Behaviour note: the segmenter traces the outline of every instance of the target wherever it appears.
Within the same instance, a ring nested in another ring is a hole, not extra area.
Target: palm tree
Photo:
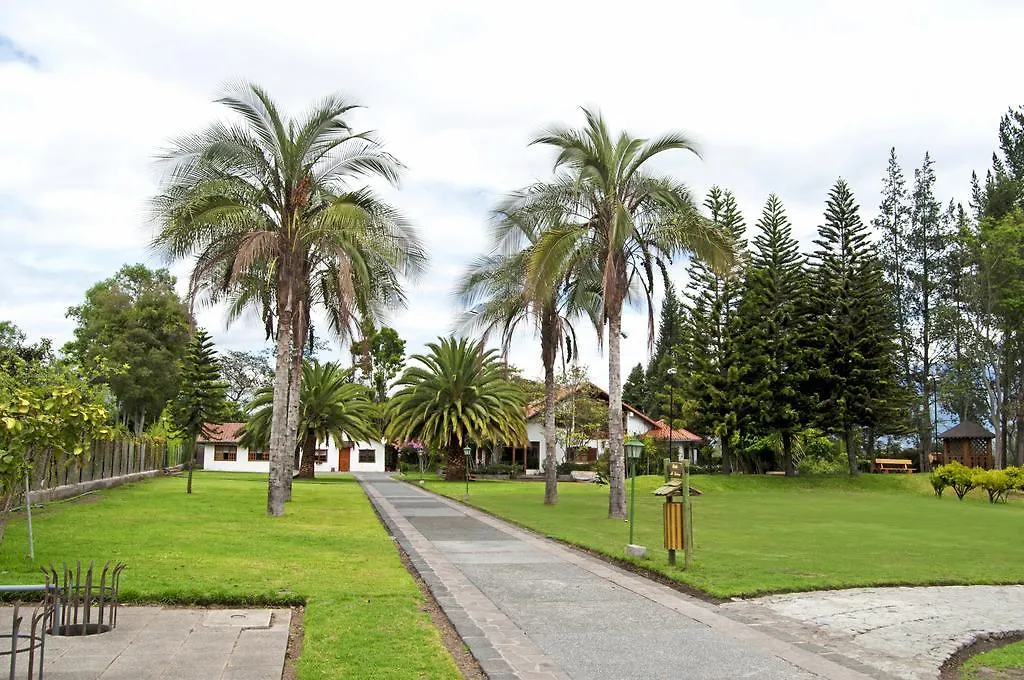
[[[502,353],[506,357],[512,338],[521,325],[532,323],[539,333],[545,385],[544,430],[546,456],[544,460],[545,482],[544,504],[557,504],[556,430],[555,425],[555,361],[560,350],[569,359],[575,353],[576,337],[573,319],[584,314],[598,327],[599,292],[594,286],[579,285],[568,271],[558,288],[538,296],[527,285],[527,267],[532,247],[540,236],[542,225],[530,215],[518,215],[513,211],[503,208],[496,211],[495,253],[475,260],[457,284],[455,296],[466,309],[458,323],[458,331],[464,334],[482,332],[485,339],[492,331],[500,332]]]
[[[670,178],[647,173],[645,163],[657,155],[674,149],[697,153],[694,144],[682,134],[670,133],[654,140],[638,139],[622,131],[614,140],[600,114],[584,109],[587,124],[580,130],[556,127],[533,141],[556,148],[555,179],[518,193],[512,205],[515,210],[539,213],[550,223],[533,250],[528,267],[529,286],[541,290],[556,290],[566,271],[586,272],[598,278],[602,305],[600,325],[608,327],[610,476],[609,517],[623,519],[626,515],[620,351],[622,309],[634,285],[639,285],[648,316],[648,341],[653,342],[654,319],[652,299],[656,269],[663,269],[679,253],[690,252],[722,269],[733,256],[729,238],[713,223],[700,215],[688,188]]]
[[[386,437],[391,441],[420,441],[432,448],[446,451],[446,479],[465,479],[467,472],[462,448],[470,444],[483,445],[498,441],[514,445],[526,445],[524,396],[518,387],[503,377],[502,367],[495,350],[484,350],[483,341],[472,343],[466,339],[440,338],[437,342],[428,343],[429,353],[413,355],[411,359],[419,364],[408,367],[396,383],[401,389],[390,399],[387,409]]]
[[[380,439],[380,433],[377,428],[377,406],[372,402],[368,389],[352,381],[351,370],[332,362],[320,363],[314,359],[303,362],[299,401],[298,440],[302,447],[299,477],[311,478],[315,476],[315,454],[317,442],[333,437],[336,443],[347,440],[368,441]],[[245,427],[240,443],[247,447],[264,448],[269,443],[273,405],[273,389],[265,389],[260,391],[248,406],[251,416]]]
[[[218,100],[242,118],[239,124],[214,123],[205,131],[178,139],[162,157],[170,168],[152,205],[160,227],[152,244],[171,260],[195,258],[189,291],[208,289],[237,292],[247,280],[265,283],[248,292],[263,306],[262,317],[275,338],[276,364],[270,437],[270,462],[267,513],[283,514],[297,432],[298,395],[303,352],[313,303],[326,304],[331,323],[343,328],[350,310],[360,309],[359,292],[373,282],[384,280],[384,286],[419,272],[426,256],[414,231],[393,211],[366,189],[350,190],[351,181],[376,176],[396,184],[400,166],[369,133],[353,133],[344,116],[355,106],[335,95],[322,100],[302,120],[284,118],[266,91],[254,85],[237,85]],[[362,309],[374,309],[374,304],[362,304]]]

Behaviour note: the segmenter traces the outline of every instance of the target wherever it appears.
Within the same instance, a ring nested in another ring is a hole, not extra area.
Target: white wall
[[[200,445],[204,448],[202,457],[205,470],[216,471],[255,472],[269,473],[269,461],[248,461],[248,449],[242,446],[237,447],[236,461],[215,461],[215,444],[208,443]],[[385,468],[385,444],[379,440],[374,442],[355,442],[351,450],[350,459],[350,472],[383,472]],[[315,464],[315,471],[321,473],[337,471],[339,467],[339,450],[332,438],[325,446],[324,442],[318,442],[317,449],[327,448],[327,459],[325,463]],[[374,463],[359,463],[358,449],[373,449],[375,453]]]
[[[546,454],[546,447],[543,429],[543,415],[539,414],[527,421],[527,433],[528,441],[540,441],[540,464],[542,467]],[[624,411],[626,415],[626,424],[625,431],[627,436],[631,435],[641,437],[652,429],[651,424],[646,420],[629,411]],[[592,440],[585,443],[584,447],[592,447],[596,449],[599,455],[603,454],[607,445],[607,440]],[[560,463],[565,461],[565,453],[564,448],[556,439],[556,462]]]
[[[218,471],[256,472],[269,473],[269,461],[248,461],[248,451],[245,447],[237,446],[236,461],[214,461],[215,444],[207,443],[202,445],[204,449],[203,458],[203,466],[205,470]]]

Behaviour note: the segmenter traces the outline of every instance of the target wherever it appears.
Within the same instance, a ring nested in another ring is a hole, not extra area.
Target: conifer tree
[[[622,397],[623,402],[641,410],[646,410],[648,401],[646,378],[645,372],[642,364],[638,363],[631,371],[624,384]]]
[[[174,427],[185,436],[187,450],[186,463],[188,471],[187,493],[191,495],[193,470],[195,463],[197,438],[202,435],[207,424],[217,422],[226,409],[226,384],[220,380],[220,370],[212,340],[204,329],[197,328],[188,346],[182,365],[180,391],[170,406],[171,421]]]
[[[868,230],[861,220],[858,207],[847,183],[840,178],[829,192],[823,224],[818,227],[817,248],[812,257],[810,309],[815,321],[808,342],[817,352],[814,369],[809,372],[811,390],[817,400],[817,421],[824,430],[841,435],[845,443],[850,475],[858,472],[854,436],[857,427],[876,428],[886,426],[902,404],[898,382],[896,327],[890,299],[887,295],[881,262],[868,238]]]
[[[731,270],[719,275],[697,259],[690,264],[689,324],[693,337],[690,364],[686,367],[684,389],[687,400],[687,410],[693,414],[693,422],[688,426],[715,436],[721,444],[723,472],[729,474],[732,469],[732,444],[736,434],[740,392],[737,351],[738,343],[734,334],[745,265],[746,242],[744,238],[745,223],[732,193],[717,186],[711,188],[704,203],[712,218],[730,237],[737,255]]]
[[[758,428],[780,434],[783,446],[783,464],[787,475],[796,474],[792,454],[794,434],[808,424],[806,388],[808,361],[805,339],[807,331],[806,311],[808,291],[804,256],[800,254],[781,200],[775,195],[770,195],[758,223],[745,284],[738,311],[738,328],[742,365],[738,370],[738,378],[743,387],[741,416],[749,428]]]
[[[638,406],[654,417],[662,417],[667,413],[669,369],[676,368],[678,374],[680,365],[685,362],[687,351],[687,336],[682,316],[682,307],[673,285],[666,277],[666,291],[661,310],[658,336],[651,359],[648,365],[645,383],[647,400],[643,406]]]

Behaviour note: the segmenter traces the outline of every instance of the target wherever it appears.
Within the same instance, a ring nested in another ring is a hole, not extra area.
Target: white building
[[[265,451],[251,451],[239,444],[239,432],[245,423],[207,424],[208,436],[201,437],[197,443],[200,448],[198,457],[202,462],[203,470],[269,473],[269,454]],[[385,445],[383,441],[368,442],[336,441],[330,438],[325,442],[318,442],[315,457],[315,469],[316,473],[335,472],[385,472]]]
[[[527,406],[526,410],[528,446],[524,449],[520,447],[505,447],[500,462],[522,466],[526,474],[539,473],[546,454],[544,434],[544,406],[543,399]],[[649,436],[659,440],[669,440],[669,426],[662,421],[655,419],[623,402],[625,436],[641,438]],[[672,447],[678,460],[689,457],[692,463],[696,461],[697,450],[703,441],[701,437],[684,429],[671,429]],[[605,452],[609,442],[606,438],[588,441],[574,457],[576,462],[586,463],[593,462]],[[584,387],[592,395],[607,402],[609,394],[591,383]],[[556,440],[555,461],[560,463],[565,461],[566,453],[562,443]],[[556,391],[556,404],[571,396],[571,389]]]

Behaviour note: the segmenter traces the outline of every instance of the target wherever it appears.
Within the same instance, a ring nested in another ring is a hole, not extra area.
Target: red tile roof
[[[244,427],[245,423],[208,423],[204,425],[204,433],[197,438],[197,441],[209,443],[235,443],[239,441],[240,437],[240,430]]]
[[[646,435],[656,439],[668,439],[671,430],[672,441],[701,443],[703,440],[701,437],[685,429],[670,428],[663,420],[657,420],[654,429],[649,431]]]

